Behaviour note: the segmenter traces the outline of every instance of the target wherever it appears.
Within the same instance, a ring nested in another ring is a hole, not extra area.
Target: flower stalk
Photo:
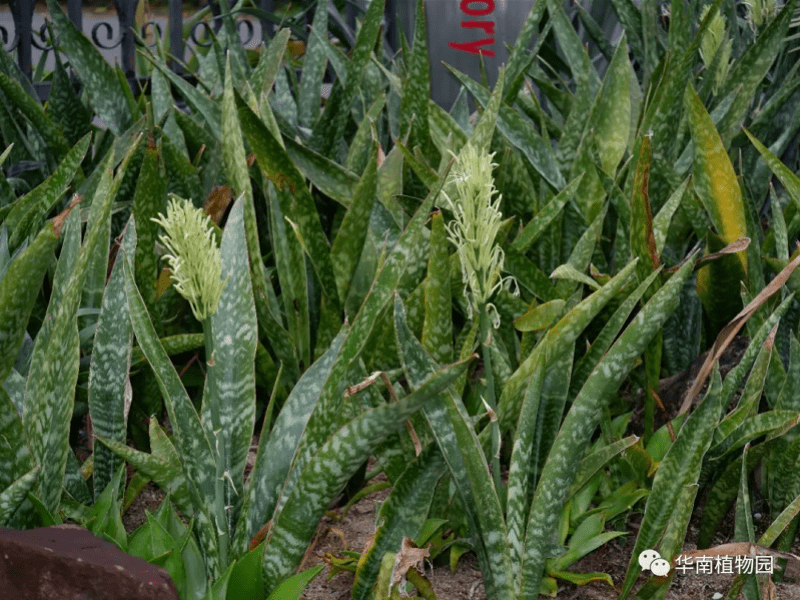
[[[492,448],[492,473],[497,493],[502,502],[504,497],[500,469],[500,433],[496,415],[496,405],[490,345],[491,330],[500,327],[500,317],[491,299],[495,293],[504,288],[510,289],[515,282],[512,277],[503,277],[504,253],[496,241],[502,222],[500,207],[501,196],[495,188],[492,174],[494,154],[479,151],[468,143],[457,158],[450,176],[457,192],[456,199],[446,196],[447,203],[455,218],[447,225],[448,237],[456,247],[465,286],[464,291],[467,301],[468,317],[477,316],[479,321],[480,341],[484,366],[485,385],[484,398],[491,418]]]
[[[166,216],[162,214],[152,220],[161,226],[165,233],[158,238],[170,253],[164,256],[170,267],[172,280],[177,291],[189,301],[193,314],[202,323],[207,361],[206,402],[209,408],[214,439],[210,440],[214,449],[216,466],[214,513],[218,535],[220,568],[223,572],[228,567],[228,554],[230,526],[226,509],[226,480],[227,448],[219,442],[219,433],[222,429],[219,401],[214,392],[218,387],[213,383],[217,375],[214,351],[212,318],[216,311],[227,280],[222,280],[222,263],[220,250],[217,246],[210,218],[187,201],[173,196],[168,204]]]

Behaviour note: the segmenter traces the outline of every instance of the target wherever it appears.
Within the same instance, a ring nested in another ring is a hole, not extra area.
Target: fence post
[[[130,78],[135,76],[135,37],[132,29],[134,24],[135,13],[138,0],[115,0],[121,37],[120,41],[121,65],[126,77]]]
[[[32,78],[32,20],[34,9],[35,0],[10,0],[10,4],[13,18],[18,39],[17,49],[18,57],[18,64],[23,73],[30,79]]]
[[[169,65],[173,72],[178,73],[182,73],[182,67],[180,63],[184,60],[184,52],[183,29],[181,0],[169,0],[168,14],[170,37],[170,52],[175,58],[169,60]]]
[[[78,29],[82,31],[82,10],[83,0],[68,0],[67,13],[68,18],[73,22]]]
[[[271,21],[261,20],[262,34],[262,40],[265,40],[274,36],[274,25]],[[260,0],[259,6],[264,12],[274,13],[274,0]]]

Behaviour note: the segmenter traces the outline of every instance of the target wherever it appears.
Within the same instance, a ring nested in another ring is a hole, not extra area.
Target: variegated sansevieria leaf
[[[452,387],[447,392],[438,396],[423,407],[424,416],[451,473],[471,535],[475,541],[474,548],[480,564],[488,597],[499,600],[511,600],[513,588],[509,550],[501,504],[489,471],[486,457],[464,406]],[[395,297],[394,325],[404,371],[412,389],[420,386],[438,367],[410,330],[406,322],[405,311],[402,301]]]
[[[691,86],[687,86],[685,100],[695,152],[693,174],[693,182],[695,190],[717,233],[727,245],[743,237],[747,237],[745,210],[741,192],[732,163],[711,118],[699,97]],[[739,253],[738,257],[744,268],[747,260],[745,253]]]
[[[129,374],[132,345],[132,333],[124,284],[123,260],[115,261],[110,278],[104,292],[96,329],[89,375],[88,402],[95,434],[124,444],[126,440],[127,420],[129,405],[125,406],[130,384]],[[94,495],[96,500],[112,478],[122,461],[104,446],[95,446],[93,479]],[[133,254],[136,248],[136,233],[134,219],[128,222],[123,244],[126,253]]]
[[[255,357],[257,342],[257,327],[244,224],[244,199],[241,195],[231,209],[223,234],[221,249],[222,270],[221,278],[227,282],[222,292],[217,309],[210,319],[213,354],[207,361],[207,376],[202,410],[203,424],[213,423],[212,411],[217,410],[219,431],[212,431],[216,462],[225,461],[220,470],[225,478],[225,506],[236,506],[242,496],[245,461],[255,425]],[[229,510],[229,516],[238,511]]]
[[[726,245],[748,236],[743,197],[733,166],[711,118],[694,89],[689,85],[684,96],[694,147],[694,159],[693,176],[694,189],[704,208],[715,231],[709,231],[707,238],[707,253],[716,252]],[[726,256],[700,269],[697,275],[697,290],[710,322],[711,330],[709,334],[713,337],[719,329],[735,315],[741,307],[741,301],[739,297],[740,281],[747,283],[747,253],[743,251],[736,254]]]
[[[55,30],[61,45],[70,58],[70,65],[77,72],[89,95],[90,102],[97,114],[116,136],[120,136],[134,123],[122,85],[127,86],[127,81],[120,82],[109,64],[87,37],[67,18],[55,0],[48,0],[48,5]]]
[[[597,426],[604,404],[623,381],[651,340],[678,305],[681,289],[693,270],[693,255],[649,301],[622,334],[587,380],[571,407],[553,444],[538,483],[528,517],[521,575],[518,581],[517,597],[527,600],[535,600],[538,596],[545,565],[561,506],[571,483],[576,462],[581,459],[592,434]]]
[[[132,326],[138,344],[152,368],[163,397],[175,438],[190,497],[195,510],[195,526],[206,564],[206,574],[216,579],[221,573],[219,566],[218,545],[219,531],[224,533],[227,523],[214,523],[209,507],[213,506],[215,495],[215,464],[211,446],[195,409],[176,371],[157,336],[142,298],[135,284],[132,268],[132,258],[126,255],[122,257],[125,274],[125,287]]]
[[[325,442],[305,466],[281,510],[274,518],[264,552],[263,565],[266,590],[271,590],[284,578],[291,574],[296,568],[313,536],[319,521],[329,504],[343,488],[355,471],[371,453],[376,445],[402,425],[404,419],[416,412],[424,403],[439,396],[469,365],[471,358],[446,367],[429,377],[421,387],[396,403],[391,403],[369,410],[347,423]]]

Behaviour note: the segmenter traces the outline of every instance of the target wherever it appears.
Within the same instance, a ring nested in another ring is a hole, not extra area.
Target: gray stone
[[[95,536],[83,527],[68,524],[24,531],[0,528],[0,598],[26,600],[179,600],[175,586],[166,570],[120,551],[117,547]]]

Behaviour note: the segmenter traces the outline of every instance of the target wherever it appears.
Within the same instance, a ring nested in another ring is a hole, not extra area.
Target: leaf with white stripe
[[[216,403],[221,428],[215,440],[218,454],[227,458],[222,470],[230,477],[225,488],[225,506],[235,505],[242,492],[245,461],[255,425],[255,358],[257,342],[257,323],[251,283],[243,215],[244,199],[241,195],[231,209],[224,231],[220,250],[222,262],[222,278],[226,281],[216,312],[210,318],[213,343],[213,356],[207,363],[207,376],[203,407],[203,423],[209,423],[211,403]]]
[[[414,413],[427,401],[437,396],[466,370],[470,361],[466,360],[447,366],[427,379],[423,385],[397,403],[392,403],[364,412],[337,431],[314,456],[304,469],[280,513],[274,518],[264,552],[264,576],[266,589],[271,590],[283,579],[291,574],[300,562],[316,530],[318,524],[330,503],[340,492],[350,478],[378,444],[402,425],[403,421]]]
[[[89,374],[88,402],[95,434],[124,444],[126,440],[127,414],[125,410],[126,386],[130,385],[128,377],[132,345],[132,332],[124,283],[123,260],[117,260],[114,265],[108,284],[105,289],[97,325]],[[96,500],[112,479],[122,461],[103,446],[96,446],[94,453],[94,470],[93,474],[94,496]],[[136,246],[136,235],[133,218],[128,224],[123,243],[126,252],[133,254]]]
[[[208,575],[216,578],[219,574],[217,534],[207,507],[212,506],[215,498],[214,481],[215,465],[210,445],[195,409],[155,331],[142,298],[135,284],[129,261],[130,256],[123,257],[126,293],[133,330],[140,347],[152,368],[164,399],[194,508],[199,541],[204,554]]]

